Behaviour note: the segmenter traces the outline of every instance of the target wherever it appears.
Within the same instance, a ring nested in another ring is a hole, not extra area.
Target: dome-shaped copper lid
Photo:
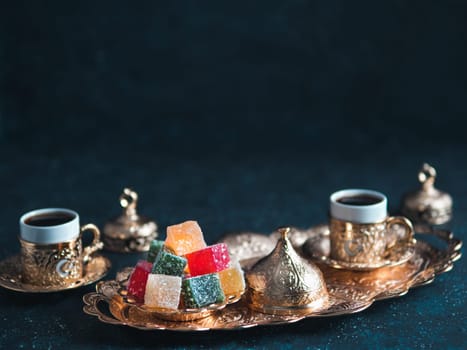
[[[283,315],[307,313],[318,310],[326,306],[328,302],[328,294],[322,273],[316,265],[302,258],[297,254],[287,236],[291,228],[283,228],[279,230],[281,235],[274,250],[267,256],[258,261],[246,274],[248,289],[247,296],[250,307],[255,310],[266,313]]]
[[[125,188],[120,196],[120,204],[123,209],[122,215],[106,223],[104,227],[103,236],[104,245],[106,249],[118,252],[141,252],[149,250],[150,243],[157,237],[157,224],[149,218],[139,215],[136,210],[138,198],[138,194],[129,188]]]
[[[442,224],[450,220],[452,216],[452,198],[448,193],[441,191],[434,187],[434,183],[437,175],[435,168],[426,163],[425,162],[419,172],[418,177],[421,187],[420,189],[409,193],[405,195],[402,201],[402,213],[415,222],[435,225]]]

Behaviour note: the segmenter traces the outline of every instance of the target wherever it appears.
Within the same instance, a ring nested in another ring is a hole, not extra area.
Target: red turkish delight
[[[196,276],[206,274],[215,273],[225,269],[229,266],[230,258],[226,244],[220,243],[190,253],[185,256],[188,261],[189,272],[191,276]]]
[[[139,302],[143,302],[145,293],[148,276],[152,269],[152,264],[144,260],[139,260],[135,268],[130,277],[127,290],[129,294],[135,298]]]

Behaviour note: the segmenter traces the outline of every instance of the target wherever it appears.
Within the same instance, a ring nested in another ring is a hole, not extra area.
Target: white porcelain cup
[[[348,221],[362,224],[379,222],[383,220],[387,217],[387,199],[385,195],[376,191],[364,189],[346,189],[333,193],[330,197],[330,216],[339,220]]]
[[[22,215],[19,222],[20,226],[20,239],[33,243],[40,244],[53,244],[75,240],[80,234],[80,230],[79,217],[78,213],[72,210],[61,208],[47,208],[45,209],[34,210]]]

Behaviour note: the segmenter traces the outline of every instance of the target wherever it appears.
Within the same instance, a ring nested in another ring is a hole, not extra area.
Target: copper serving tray
[[[374,301],[396,297],[406,294],[409,289],[431,283],[436,276],[452,269],[454,261],[460,259],[462,242],[449,231],[434,229],[421,225],[415,229],[418,234],[414,253],[410,260],[402,264],[368,271],[352,271],[335,269],[316,260],[323,272],[331,299],[326,307],[306,314],[281,316],[265,314],[251,310],[243,299],[222,309],[203,319],[181,322],[167,321],[159,318],[154,314],[125,301],[119,293],[128,274],[128,270],[117,275],[116,280],[100,282],[96,287],[96,292],[87,294],[83,297],[85,313],[97,317],[101,322],[117,325],[124,325],[145,330],[199,331],[249,328],[254,326],[293,323],[305,318],[335,316],[359,312],[369,307]],[[274,233],[268,236],[254,233],[241,233],[224,237],[222,241],[228,243],[231,255],[240,260],[246,270],[254,261],[272,251],[278,235]],[[294,229],[289,236],[292,243],[299,253],[312,260],[310,246],[323,251],[317,252],[322,256],[329,239],[328,225],[319,225],[306,230]],[[445,242],[446,247],[442,250],[422,239],[427,235],[435,236]]]

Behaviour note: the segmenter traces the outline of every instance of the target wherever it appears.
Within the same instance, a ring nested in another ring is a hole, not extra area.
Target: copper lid
[[[291,228],[283,228],[279,230],[281,235],[274,250],[267,256],[258,261],[246,274],[248,289],[247,296],[250,307],[254,310],[270,314],[289,315],[306,314],[325,307],[328,302],[328,294],[322,273],[316,265],[302,258],[297,254],[287,236]]]
[[[435,168],[426,163],[424,163],[418,174],[418,178],[421,185],[420,189],[409,193],[405,195],[402,201],[402,213],[412,220],[419,223],[425,223],[433,225],[443,224],[451,219],[452,215],[452,197],[447,193],[439,190],[434,187],[434,183],[437,175]]]
[[[139,252],[148,251],[151,241],[157,237],[157,224],[153,221],[146,217],[138,215],[136,210],[138,194],[129,188],[125,188],[120,197],[120,204],[123,209],[122,215],[107,222],[104,228],[103,235],[104,247],[109,250],[119,252]]]

